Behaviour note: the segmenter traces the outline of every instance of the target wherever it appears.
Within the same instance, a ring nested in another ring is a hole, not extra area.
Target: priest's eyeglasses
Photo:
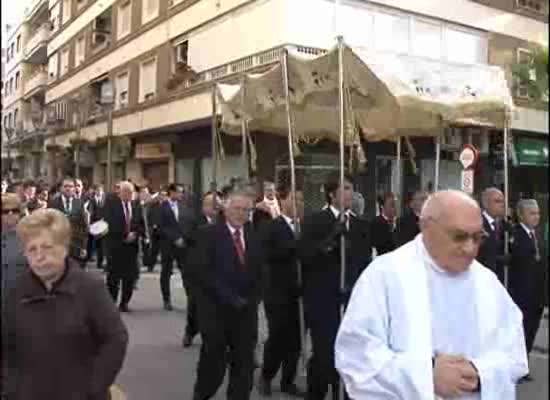
[[[436,219],[430,218],[431,221],[435,223],[440,225],[445,232],[452,241],[457,244],[463,244],[467,242],[471,239],[475,245],[480,245],[489,235],[483,230],[478,232],[472,233],[466,232],[459,229],[449,229],[441,225],[440,221]]]

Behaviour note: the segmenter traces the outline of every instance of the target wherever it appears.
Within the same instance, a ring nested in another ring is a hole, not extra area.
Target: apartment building
[[[24,15],[16,27],[8,33],[6,68],[4,81],[3,106],[2,114],[4,131],[11,138],[8,142],[12,161],[12,174],[14,178],[34,177],[45,176],[47,166],[44,154],[44,142],[46,130],[44,109],[47,78],[47,45],[50,33],[48,14],[48,0],[33,0],[25,11]]]
[[[107,168],[107,108],[100,104],[108,82],[114,83],[113,140],[114,179],[131,178],[137,181],[146,180],[154,186],[173,180],[192,185],[199,190],[208,189],[212,168],[210,129],[212,108],[211,93],[213,82],[236,82],[243,72],[260,71],[279,61],[282,48],[287,46],[311,57],[335,45],[336,34],[342,34],[348,44],[378,51],[402,52],[447,62],[502,65],[508,69],[519,49],[547,42],[547,9],[531,7],[535,0],[470,1],[428,2],[420,0],[342,0],[337,9],[333,0],[50,0],[48,6],[51,29],[48,47],[48,82],[45,102],[56,117],[45,146],[50,152],[50,176],[71,172],[70,156],[78,145],[80,152],[80,175],[89,181],[104,182]],[[387,142],[369,145],[369,172],[364,181],[384,190],[395,188],[395,152]],[[273,178],[276,165],[286,156],[286,142],[266,132],[252,132],[257,154],[257,175],[261,178]],[[420,173],[412,174],[405,170],[401,175],[412,186],[428,186],[433,175],[433,142],[419,139],[415,144]],[[546,105],[534,105],[525,98],[514,120],[515,129],[524,128],[539,135],[547,133],[547,126],[540,122],[548,117]],[[223,136],[225,155],[217,181],[222,184],[231,177],[248,173],[241,163],[241,139]],[[444,185],[453,186],[460,175],[451,153],[459,140],[448,138],[449,156],[442,163]],[[477,144],[488,154],[489,144],[485,141]],[[462,132],[453,132],[456,137],[468,137]]]

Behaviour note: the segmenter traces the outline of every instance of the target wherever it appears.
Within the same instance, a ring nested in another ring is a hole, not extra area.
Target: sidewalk
[[[549,352],[549,327],[548,312],[548,308],[545,308],[544,314],[536,337],[534,346],[534,350],[538,352],[548,354]]]

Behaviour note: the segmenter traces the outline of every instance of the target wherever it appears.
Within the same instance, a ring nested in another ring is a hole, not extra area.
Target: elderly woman
[[[19,400],[108,400],[108,392],[122,366],[126,351],[128,339],[127,331],[102,281],[81,269],[67,257],[71,233],[70,223],[64,214],[54,208],[36,211],[19,222],[16,231],[30,268],[18,278],[15,289],[8,294],[8,362],[11,370],[16,370],[13,382],[14,399]]]

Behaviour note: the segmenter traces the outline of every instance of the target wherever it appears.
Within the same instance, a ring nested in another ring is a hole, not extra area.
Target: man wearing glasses
[[[352,399],[376,400],[395,398],[411,400],[438,399],[476,400],[487,399],[512,400],[516,398],[516,382],[528,372],[527,357],[522,326],[522,313],[493,273],[475,260],[480,245],[485,235],[482,225],[481,211],[476,201],[463,192],[450,190],[435,193],[426,201],[420,216],[421,233],[412,241],[392,252],[376,258],[359,279],[354,289],[336,341],[336,366]]]

